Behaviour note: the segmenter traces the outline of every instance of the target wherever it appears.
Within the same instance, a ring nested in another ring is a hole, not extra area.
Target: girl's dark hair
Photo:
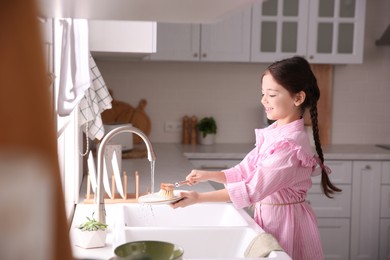
[[[301,91],[305,92],[306,95],[305,100],[301,105],[302,112],[302,116],[307,108],[309,109],[312,123],[313,134],[316,151],[323,166],[324,158],[319,136],[318,118],[317,107],[317,103],[320,97],[320,92],[315,75],[313,73],[307,60],[302,57],[296,56],[293,57],[275,62],[268,67],[265,73],[270,73],[276,82],[288,90],[291,94],[295,94]],[[341,190],[331,183],[328,174],[323,167],[321,175],[321,184],[323,192],[327,197],[332,198],[332,194],[335,192],[341,192]]]

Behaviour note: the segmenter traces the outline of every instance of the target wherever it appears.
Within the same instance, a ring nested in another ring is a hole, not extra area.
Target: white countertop
[[[196,145],[186,145],[176,144],[176,147],[189,158],[194,159],[242,159],[248,152],[254,148],[254,144],[247,143],[249,144],[217,144],[208,146]],[[322,145],[325,160],[390,160],[390,150],[388,150],[375,146],[375,144],[369,145],[341,144],[335,145]]]
[[[365,145],[341,144],[339,145],[323,145],[323,149],[325,160],[386,160],[390,160],[390,150],[386,150],[386,149],[375,146],[375,144],[369,145]]]

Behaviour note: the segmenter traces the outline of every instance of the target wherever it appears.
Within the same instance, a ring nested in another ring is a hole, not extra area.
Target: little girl
[[[321,172],[321,184],[324,194],[331,199],[333,193],[342,191],[331,183],[328,175],[330,171],[324,164],[323,154],[319,138],[319,133],[317,117],[317,104],[320,94],[316,79],[311,70],[309,63],[302,57],[294,57],[275,62],[268,67],[262,76],[262,97],[261,102],[264,107],[268,119],[276,121],[265,129],[255,129],[256,141],[256,146],[238,165],[220,172],[193,170],[186,178],[191,185],[204,181],[210,180],[226,184],[224,189],[210,192],[200,193],[193,191],[180,193],[184,199],[172,204],[173,208],[182,207],[201,202],[223,202],[230,201],[238,208],[254,205],[254,218],[264,231],[272,234],[279,242],[282,247],[293,259],[302,260],[323,259],[323,252],[315,214],[309,204],[305,201],[308,191],[312,185],[311,177],[317,172]],[[310,111],[316,154],[312,151],[307,133],[305,132],[303,115],[307,107]]]

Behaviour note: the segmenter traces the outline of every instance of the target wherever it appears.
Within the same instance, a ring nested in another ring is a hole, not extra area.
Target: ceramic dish
[[[179,196],[180,192],[179,190],[174,190],[174,194],[173,198],[169,199],[161,197],[158,192],[151,194],[149,194],[139,197],[138,200],[139,203],[154,204],[167,204],[175,202],[183,198]]]
[[[178,260],[182,258],[184,252],[183,248],[175,244],[167,242],[161,241],[134,241],[118,246],[114,251],[116,256],[114,259],[140,259],[159,260],[163,259],[170,260]]]

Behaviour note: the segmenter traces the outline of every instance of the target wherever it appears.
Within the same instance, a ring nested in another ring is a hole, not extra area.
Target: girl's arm
[[[183,198],[178,201],[171,204],[171,207],[176,208],[180,207],[184,207],[198,203],[207,202],[226,202],[230,201],[230,198],[228,193],[226,189],[222,189],[220,190],[208,192],[200,193],[193,191],[186,191],[180,192],[180,196]]]

